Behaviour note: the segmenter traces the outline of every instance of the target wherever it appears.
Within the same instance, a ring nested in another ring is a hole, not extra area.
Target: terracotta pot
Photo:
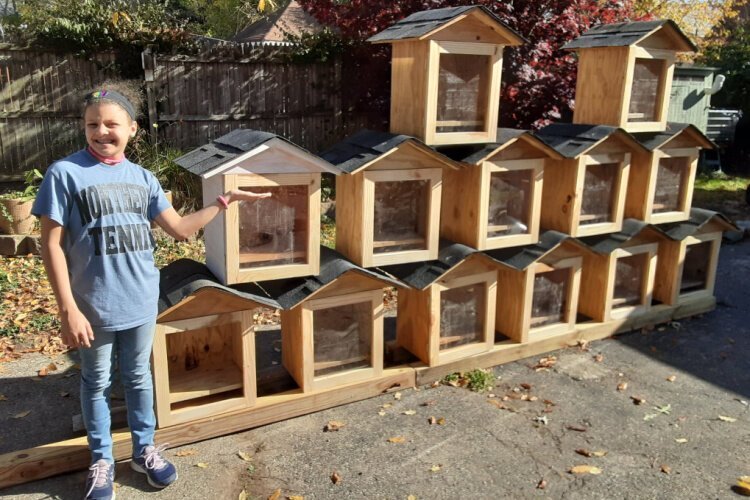
[[[0,204],[4,208],[0,213],[0,232],[7,234],[31,234],[35,223],[36,219],[31,213],[32,206],[34,200],[30,200],[26,201],[18,199],[0,199]],[[6,213],[10,214],[11,222],[5,215]]]

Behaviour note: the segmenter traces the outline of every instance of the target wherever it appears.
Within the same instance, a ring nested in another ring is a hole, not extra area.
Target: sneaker
[[[114,500],[116,496],[113,488],[114,474],[115,469],[114,465],[109,463],[105,459],[101,459],[90,466],[89,473],[87,477],[86,486],[85,500]]]
[[[144,448],[141,455],[137,457],[133,457],[131,463],[131,468],[137,472],[146,474],[148,482],[153,488],[163,488],[176,481],[178,476],[175,466],[160,455],[165,450],[167,445],[165,444],[157,447],[151,446]]]

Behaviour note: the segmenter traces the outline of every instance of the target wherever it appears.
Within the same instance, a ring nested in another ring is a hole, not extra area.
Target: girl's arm
[[[160,213],[155,219],[158,225],[163,229],[171,236],[178,240],[184,240],[191,236],[207,224],[223,210],[225,209],[222,203],[217,201],[195,212],[185,216],[181,216],[171,207]],[[262,198],[270,197],[272,193],[256,193],[240,190],[232,190],[222,195],[228,204],[237,201],[250,201]]]
[[[62,246],[64,230],[61,225],[46,216],[41,216],[41,224],[42,256],[45,268],[58,305],[62,326],[61,330],[63,343],[71,347],[77,347],[81,346],[90,347],[90,342],[95,338],[89,322],[80,311],[73,297],[69,278],[67,262]]]

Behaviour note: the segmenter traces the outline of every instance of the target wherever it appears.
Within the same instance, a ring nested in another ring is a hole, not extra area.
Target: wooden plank
[[[578,51],[579,56],[576,91],[576,103],[573,119],[573,123],[586,124],[600,124],[614,126],[621,126],[625,124],[621,118],[624,108],[626,114],[629,100],[625,98],[630,89],[627,79],[629,55],[629,47],[600,47],[582,49]]]

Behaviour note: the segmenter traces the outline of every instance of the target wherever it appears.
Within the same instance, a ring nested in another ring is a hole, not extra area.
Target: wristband
[[[221,195],[216,198],[216,199],[220,206],[225,210],[229,208],[229,205],[227,199],[222,195]]]

